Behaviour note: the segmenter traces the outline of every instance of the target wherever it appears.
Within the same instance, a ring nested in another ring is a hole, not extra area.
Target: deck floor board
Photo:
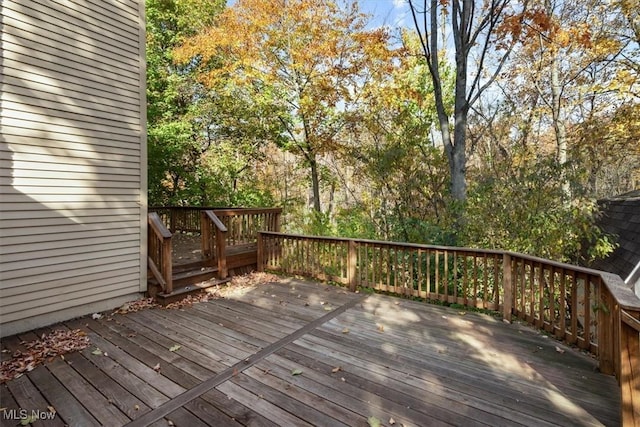
[[[279,283],[268,283],[231,293],[225,298],[182,309],[150,309],[124,315],[107,315],[100,319],[82,318],[52,328],[84,329],[93,343],[89,348],[49,362],[1,387],[2,407],[38,409],[54,406],[58,412],[57,425],[122,425],[144,419],[154,426],[178,425],[203,426],[230,425],[269,426],[332,425],[364,426],[372,415],[388,426],[391,417],[399,425],[539,425],[619,425],[619,391],[614,378],[596,372],[596,360],[520,323],[508,324],[489,316],[380,295],[355,295],[342,288],[294,279],[281,279]],[[12,352],[24,348],[21,342],[37,336],[33,332],[1,340],[2,348]],[[208,382],[212,385],[195,394],[187,392]],[[16,424],[2,418],[0,426]]]

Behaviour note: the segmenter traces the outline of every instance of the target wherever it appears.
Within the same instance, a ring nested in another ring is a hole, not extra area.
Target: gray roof
[[[617,274],[627,283],[632,285],[640,280],[640,190],[635,190],[621,195],[599,201],[602,211],[602,216],[597,222],[599,227],[608,233],[616,235],[618,247],[606,258],[594,262],[593,268]]]

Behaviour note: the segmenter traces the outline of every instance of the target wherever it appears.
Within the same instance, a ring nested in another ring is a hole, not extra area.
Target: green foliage
[[[375,225],[365,210],[363,206],[355,206],[350,208],[341,208],[337,210],[335,219],[337,236],[353,238],[376,239],[378,237],[376,231]]]
[[[261,158],[260,148],[267,136],[282,133],[271,125],[265,126],[262,119],[267,112],[263,109],[264,104],[248,97],[245,88],[229,85],[209,89],[202,85],[195,70],[215,67],[217,59],[212,57],[205,65],[198,57],[186,64],[176,66],[173,55],[174,48],[185,40],[213,24],[216,17],[224,8],[225,2],[221,0],[147,0],[147,51],[148,149],[149,201],[151,205],[265,206],[273,204],[272,192],[259,186],[255,178],[253,164]],[[270,97],[269,91],[263,91],[260,96]]]
[[[564,179],[571,171],[564,171],[558,165],[554,156],[534,158],[524,157],[520,163],[511,165],[506,160],[498,174],[477,177],[469,193],[464,241],[469,246],[510,250],[564,262],[578,262],[605,255],[613,249],[609,239],[594,224],[598,208],[595,201],[584,197],[576,197],[571,201],[565,201],[562,185]],[[571,182],[576,182],[575,178],[570,178]]]
[[[296,215],[288,225],[288,231],[309,235],[322,236],[333,236],[337,235],[335,227],[328,213],[320,212],[313,210],[308,210],[303,213]]]

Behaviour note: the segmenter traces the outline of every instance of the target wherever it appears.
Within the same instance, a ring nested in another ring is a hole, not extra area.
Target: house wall
[[[6,336],[84,314],[113,308],[138,297],[146,288],[146,128],[144,0],[2,0],[0,4],[1,33],[0,71],[0,336]]]

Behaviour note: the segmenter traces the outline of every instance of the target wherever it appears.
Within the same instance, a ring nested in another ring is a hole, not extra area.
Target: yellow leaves
[[[570,34],[569,32],[564,30],[561,30],[556,33],[555,38],[555,42],[562,47],[566,47],[570,44],[571,40]]]

